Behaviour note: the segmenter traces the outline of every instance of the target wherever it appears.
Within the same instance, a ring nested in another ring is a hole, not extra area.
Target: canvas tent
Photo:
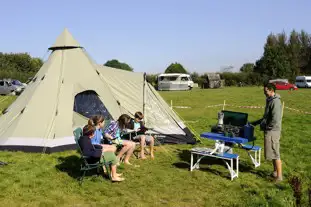
[[[146,120],[150,127],[154,127],[159,136],[164,136],[165,142],[176,143],[193,143],[194,139],[191,133],[157,93],[145,80],[143,74],[128,72],[104,67],[100,67],[93,62],[85,51],[66,29],[63,33],[58,37],[54,45],[48,49],[52,52],[48,59],[34,77],[24,92],[5,110],[0,118],[0,149],[5,150],[39,151],[48,152],[61,151],[67,149],[74,149],[75,145],[72,131],[75,127],[84,125],[87,121],[87,117],[97,114],[102,114],[108,119],[116,119],[123,113],[135,112],[137,110],[146,112]],[[143,101],[148,99],[151,101],[151,105]]]

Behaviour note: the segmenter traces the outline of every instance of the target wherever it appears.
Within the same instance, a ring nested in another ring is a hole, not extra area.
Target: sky
[[[245,62],[254,62],[261,57],[266,38],[269,33],[289,32],[294,29],[298,31],[303,30],[311,33],[311,0],[303,0],[207,0],[116,0],[112,1],[104,0],[55,0],[51,1],[37,0],[0,0],[0,52],[26,52],[35,57],[48,58],[47,48],[52,45],[66,27],[74,37],[86,50],[96,63],[103,64],[108,60],[113,59],[128,63],[136,72],[159,73],[164,72],[167,66],[173,62],[179,62],[190,72],[216,72],[228,66],[233,66],[236,72]]]

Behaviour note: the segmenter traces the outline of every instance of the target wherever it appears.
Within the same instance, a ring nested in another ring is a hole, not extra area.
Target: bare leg
[[[277,180],[282,180],[283,179],[282,176],[282,163],[280,159],[279,160],[275,160],[275,164],[277,175]]]
[[[125,178],[120,178],[120,174],[117,174],[117,166],[116,165],[112,165],[111,168],[111,175],[112,181],[123,181],[124,179]]]
[[[150,144],[150,154],[152,159],[154,159],[154,137],[151,137]]]
[[[124,160],[124,163],[127,164],[131,165],[131,163],[129,161],[130,158],[133,153],[134,150],[136,145],[135,142],[126,140],[124,140],[123,143],[125,145],[128,147],[128,152],[127,150],[126,156]]]
[[[141,159],[146,159],[146,157],[144,153],[144,148],[145,144],[146,140],[145,142],[146,137],[142,135],[141,137],[140,135],[140,140],[141,150],[140,155],[141,153]]]
[[[120,160],[125,153],[129,150],[131,146],[128,145],[126,141],[123,141],[123,146],[119,153],[118,152],[117,159]]]

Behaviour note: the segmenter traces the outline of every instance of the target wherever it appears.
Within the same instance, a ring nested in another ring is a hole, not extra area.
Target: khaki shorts
[[[264,134],[264,151],[265,159],[268,160],[279,160],[280,158],[280,137],[280,131],[266,131]]]
[[[136,141],[140,141],[142,136],[145,136],[145,139],[146,143],[150,143],[153,138],[152,136],[148,135],[138,135],[132,138],[134,139],[132,140]]]

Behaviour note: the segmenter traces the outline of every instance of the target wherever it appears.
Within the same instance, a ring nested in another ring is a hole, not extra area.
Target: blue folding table
[[[233,145],[237,144],[241,149],[247,150],[249,156],[254,164],[255,168],[260,166],[261,154],[261,147],[252,145],[246,145],[250,140],[240,137],[229,137],[222,134],[207,132],[205,132],[200,135],[203,138],[210,139],[215,141],[215,146],[213,149],[207,148],[193,148],[191,151],[191,163],[190,170],[197,169],[199,168],[199,163],[203,157],[211,157],[220,158],[224,160],[230,160],[230,165],[226,162],[225,162],[227,166],[231,176],[231,181],[234,177],[238,177],[239,154],[233,154],[233,146],[226,146],[225,143],[229,143]],[[197,160],[195,164],[193,161],[193,154],[197,155]],[[233,165],[233,160],[236,160],[236,170],[234,170]],[[251,152],[254,152],[254,158],[251,153]]]

